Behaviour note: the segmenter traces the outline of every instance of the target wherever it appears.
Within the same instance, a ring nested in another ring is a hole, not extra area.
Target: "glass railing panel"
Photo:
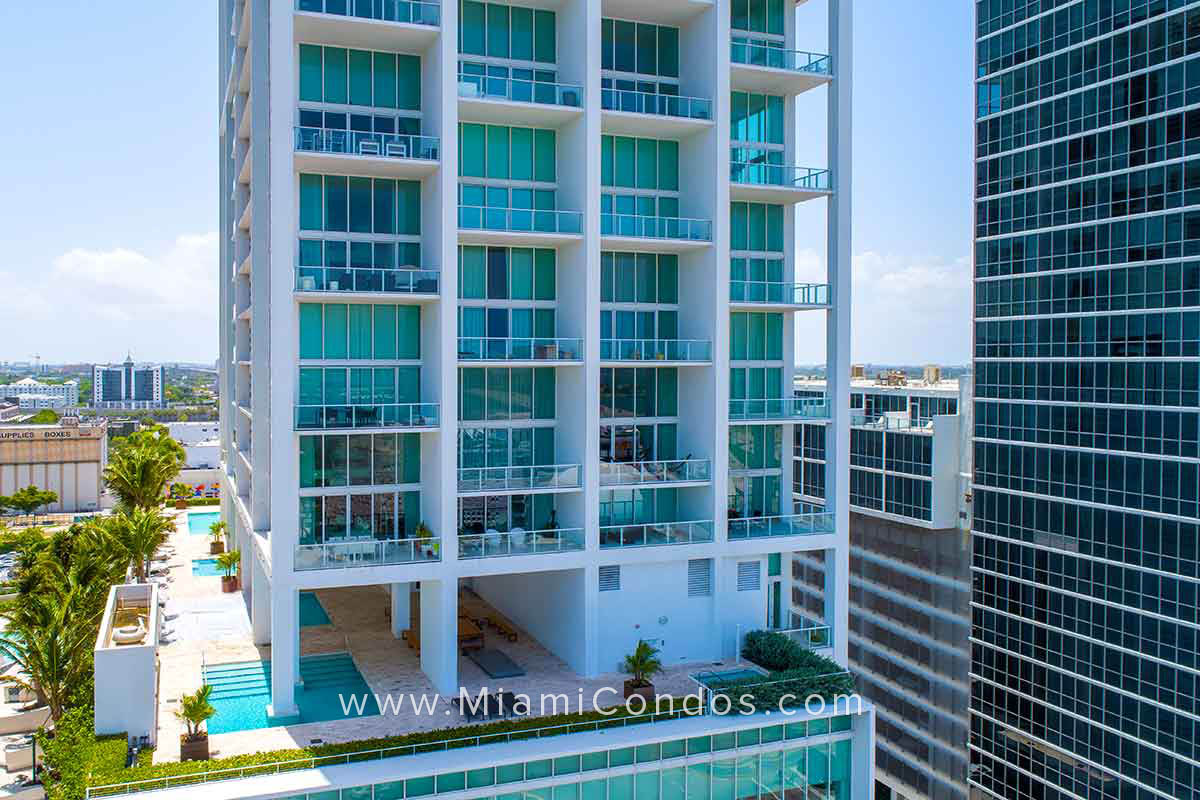
[[[803,419],[829,419],[830,411],[826,398],[789,398],[745,399],[730,399],[730,420]]]
[[[582,464],[568,465],[551,465],[462,468],[458,469],[458,492],[503,491],[520,491],[558,489],[577,489],[581,486]]]
[[[459,205],[459,228],[466,230],[492,230],[496,231],[559,234],[582,234],[582,213],[577,211],[504,208],[491,207],[467,206]]]
[[[440,283],[440,272],[436,270],[393,268],[307,266],[297,266],[296,271],[296,291],[420,294],[438,295]]]
[[[600,526],[600,549],[697,544],[709,543],[713,542],[713,525],[711,520],[681,522],[664,522],[639,524]]]
[[[459,337],[458,344],[458,360],[527,361],[580,361],[583,357],[582,339],[562,338],[501,338]]]
[[[582,86],[529,79],[519,79],[495,76],[471,75],[460,73],[458,77],[458,94],[461,99],[495,99],[579,108],[582,104],[583,92]]]
[[[670,217],[640,216],[642,215],[601,213],[601,234],[607,236],[621,236],[641,238],[673,239],[708,242],[712,241],[712,225],[711,220]]]
[[[599,482],[601,486],[618,486],[654,483],[687,482],[711,481],[711,462],[707,459],[687,459],[683,460],[671,460],[632,462],[600,462]]]
[[[799,536],[832,533],[835,529],[833,512],[814,511],[807,513],[747,518],[732,518],[728,520],[728,539],[733,540],[758,539],[786,536]]]
[[[441,540],[433,537],[422,539],[407,539],[381,540],[370,538],[337,540],[318,544],[301,544],[296,547],[294,557],[294,569],[299,571],[380,566],[426,562],[436,562],[441,560]]]
[[[375,20],[436,26],[440,25],[440,4],[413,0],[297,0],[296,8],[300,11],[334,14]]]
[[[711,99],[607,88],[601,90],[602,109],[606,110],[703,120],[712,120],[712,103]]]
[[[852,414],[850,418],[850,425],[857,427],[867,427],[890,430],[911,430],[918,431],[931,429],[933,423],[933,418],[915,418],[907,416],[880,415],[868,416],[861,414]]]
[[[585,547],[585,532],[582,528],[553,529],[530,531],[517,528],[506,532],[492,530],[481,534],[458,534],[458,558],[469,559],[582,551]]]
[[[787,70],[817,75],[831,75],[832,61],[828,55],[788,49],[759,42],[735,41],[731,43],[731,59],[733,63]]]
[[[438,160],[440,140],[436,137],[402,134],[377,133],[297,126],[295,130],[295,151],[407,159]]]
[[[832,627],[824,623],[803,619],[802,625],[788,629],[778,629],[773,632],[782,634],[801,646],[810,649],[818,649],[831,647],[833,643]]]
[[[601,360],[623,361],[627,360],[638,361],[655,361],[710,362],[712,357],[710,340],[684,340],[662,339],[653,340],[639,339],[606,339],[601,341]]]
[[[738,280],[730,279],[730,301],[745,303],[768,303],[825,306],[830,304],[830,288],[828,284],[823,284]]]
[[[810,191],[832,191],[830,170],[789,165],[731,161],[730,177],[731,181],[739,184],[788,188]]]
[[[436,403],[394,404],[300,404],[295,407],[295,430],[319,430],[365,428],[419,428],[439,426],[440,406]]]

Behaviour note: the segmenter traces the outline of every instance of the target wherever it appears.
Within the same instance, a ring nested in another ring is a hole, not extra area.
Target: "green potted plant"
[[[239,578],[237,574],[240,564],[240,551],[232,550],[220,554],[217,558],[217,565],[224,573],[221,580],[222,591],[226,593],[237,591],[239,587]]]
[[[191,488],[185,484],[177,482],[171,485],[170,491],[170,495],[174,502],[176,509],[183,510],[189,508],[188,500],[192,493]]]
[[[193,693],[183,695],[180,699],[180,708],[175,713],[176,717],[186,724],[186,732],[180,736],[180,761],[199,760],[207,760],[209,756],[209,744],[207,732],[204,728],[205,722],[215,715],[216,711],[209,701],[213,686],[206,685]]]
[[[658,656],[660,651],[644,640],[639,640],[638,644],[633,653],[626,656],[621,669],[632,677],[624,681],[624,695],[626,699],[638,694],[649,702],[653,701],[656,695],[654,686],[650,679],[655,675],[662,672],[662,663]]]
[[[422,554],[427,558],[431,559],[435,556],[436,552],[437,543],[433,541],[433,532],[424,521],[419,521],[414,529],[413,535],[417,542],[417,546]]]
[[[210,547],[210,554],[214,555],[218,555],[224,552],[225,546],[225,537],[227,530],[227,523],[219,520],[209,525],[209,534],[211,538]]]

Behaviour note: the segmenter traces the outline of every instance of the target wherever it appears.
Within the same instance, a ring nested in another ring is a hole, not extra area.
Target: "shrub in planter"
[[[210,554],[214,555],[218,555],[224,552],[225,544],[224,540],[227,532],[227,524],[223,521],[216,521],[211,524],[209,528],[209,534],[211,538],[210,547]]]
[[[228,593],[236,591],[240,585],[237,573],[240,563],[240,551],[232,550],[219,555],[217,559],[217,566],[223,570],[224,574],[221,580],[222,591]]]
[[[175,712],[177,718],[185,723],[186,732],[180,736],[181,761],[198,760],[207,760],[209,756],[209,747],[208,734],[202,727],[216,712],[209,700],[213,687],[208,684],[193,693],[183,695],[180,699],[180,709]]]
[[[639,640],[638,644],[633,653],[626,656],[622,666],[623,671],[632,676],[624,682],[624,695],[626,699],[639,694],[648,701],[653,701],[656,695],[654,686],[650,678],[657,674],[662,672],[662,665],[658,655],[660,651],[644,640]]]

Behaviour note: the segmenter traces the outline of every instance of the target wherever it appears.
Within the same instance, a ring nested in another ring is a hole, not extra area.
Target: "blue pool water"
[[[218,567],[216,558],[210,558],[206,559],[193,559],[192,564],[192,573],[194,576],[217,577],[223,576],[224,572]]]
[[[220,511],[206,512],[197,512],[193,511],[188,513],[188,530],[191,535],[208,535],[211,524],[220,520]]]
[[[331,620],[324,609],[314,592],[299,592],[299,620],[301,627],[331,624]]]
[[[706,687],[710,688],[715,685],[719,685],[729,682],[756,678],[761,679],[765,677],[762,671],[752,668],[734,668],[728,670],[698,673],[692,677]]]
[[[266,711],[271,699],[270,689],[271,661],[261,661],[205,666],[204,682],[213,686],[210,702],[217,712],[207,723],[208,731],[213,734],[267,728],[281,725],[328,721],[360,716],[353,712],[345,715],[339,695],[348,698],[352,695],[368,696],[362,716],[374,716],[380,713],[368,686],[347,653],[325,654],[300,658],[300,677],[304,686],[296,689],[295,697],[300,716],[283,719],[268,719]]]

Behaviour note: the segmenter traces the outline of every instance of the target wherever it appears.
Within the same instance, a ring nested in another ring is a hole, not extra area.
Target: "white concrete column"
[[[422,581],[420,585],[420,654],[422,670],[438,692],[447,695],[456,695],[459,687],[458,674],[458,658],[457,579],[450,577],[442,580]]]
[[[271,586],[262,564],[255,553],[249,553],[250,611],[253,642],[257,645],[265,645],[271,642],[272,625],[271,602]]]
[[[406,582],[400,582],[390,584],[390,602],[391,628],[393,636],[398,639],[402,636],[403,632],[408,630],[410,621],[410,599],[411,585]]]
[[[275,585],[270,596],[271,682],[272,701],[267,710],[270,718],[296,716],[299,712],[295,699],[295,688],[298,678],[299,632],[298,596],[294,588]]]

